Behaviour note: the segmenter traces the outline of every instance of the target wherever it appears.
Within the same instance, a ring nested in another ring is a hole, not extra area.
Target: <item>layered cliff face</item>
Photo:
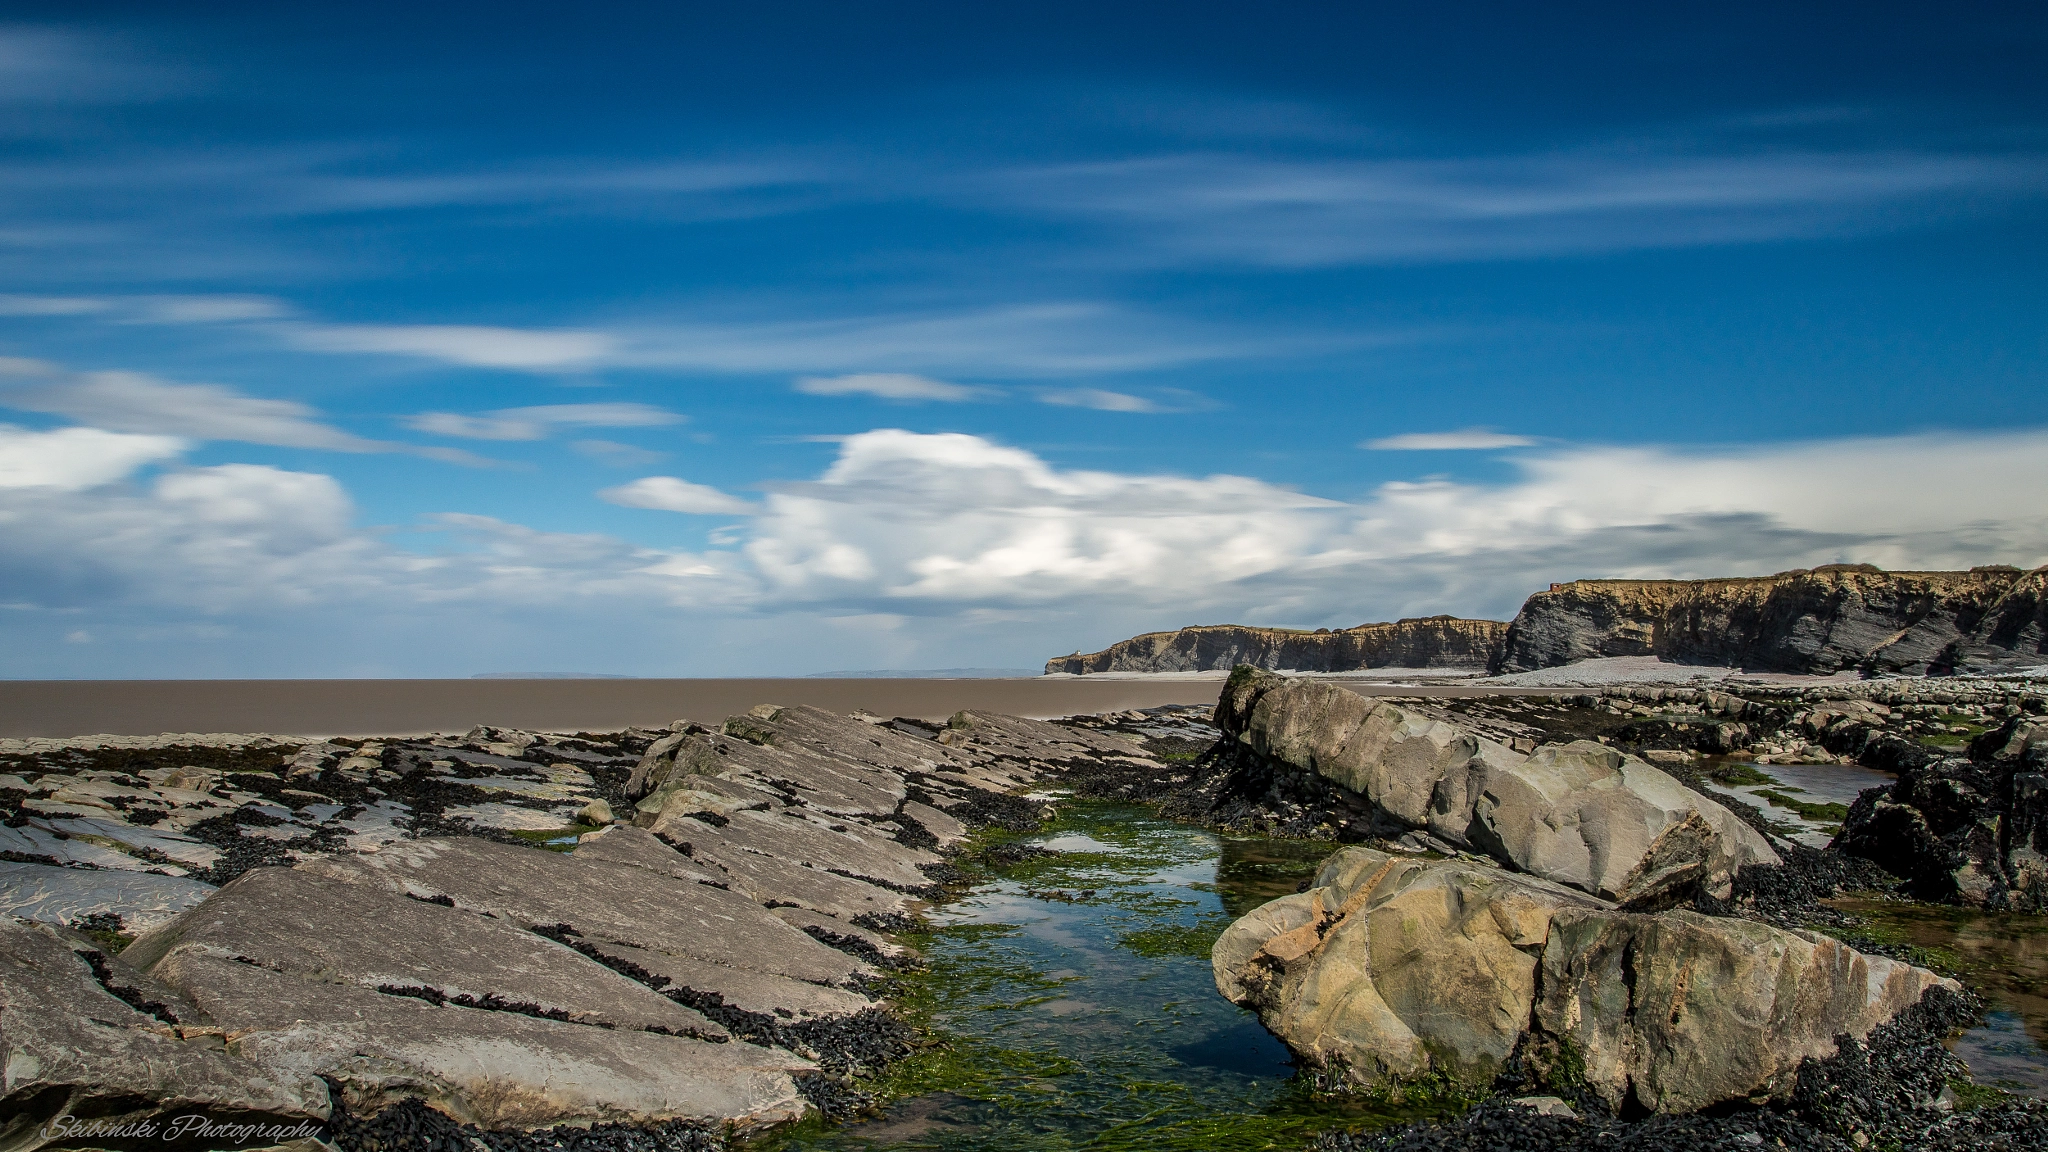
[[[1562,584],[1529,597],[1509,629],[1495,670],[1509,672],[1551,667],[1597,657],[1653,655],[1672,662],[1740,667],[1759,671],[1822,674],[1854,669],[1867,673],[1936,674],[2000,671],[2048,664],[2048,566],[2028,573],[2006,566],[1978,567],[1965,572],[1886,572],[1867,565],[1837,565],[1764,577],[1686,581],[1588,580]]]
[[[1156,672],[1227,670],[1243,663],[1270,670],[1337,672],[1387,667],[1483,670],[1497,661],[1510,626],[1502,622],[1440,616],[1314,632],[1233,625],[1199,626],[1137,636],[1099,652],[1048,660],[1045,673]]]

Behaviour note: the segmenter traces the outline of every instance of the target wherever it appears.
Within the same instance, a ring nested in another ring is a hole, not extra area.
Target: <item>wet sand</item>
[[[397,736],[465,730],[477,724],[550,731],[613,731],[632,726],[664,726],[681,717],[711,723],[758,704],[799,705],[937,720],[965,708],[1042,718],[1176,704],[1213,704],[1222,689],[1217,680],[1050,678],[1014,679],[803,679],[510,680],[0,681],[0,737],[67,737],[96,734],[143,735],[171,732],[256,732],[301,736]],[[1452,696],[1485,692],[1448,686],[1344,684],[1365,695]]]

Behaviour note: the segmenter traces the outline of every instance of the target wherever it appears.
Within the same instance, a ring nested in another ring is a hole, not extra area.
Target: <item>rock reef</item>
[[[946,848],[994,813],[1031,805],[1010,792],[1053,773],[1094,766],[1158,773],[1162,765],[1133,740],[1007,716],[961,712],[945,728],[766,705],[712,727],[680,720],[667,731],[568,736],[480,728],[461,738],[299,744],[235,736],[198,742],[47,741],[1,749],[7,861],[0,865],[0,1038],[8,1051],[0,1107],[0,1147],[26,1152],[63,1136],[45,1126],[64,1115],[136,1120],[176,1108],[368,1132],[421,1127],[483,1134],[633,1125],[679,1148],[862,1102],[851,1082],[908,1049],[871,980],[911,957],[884,934],[939,891]],[[629,821],[592,826],[615,810]]]
[[[1483,671],[1498,661],[1508,626],[1497,621],[1435,616],[1331,630],[1310,631],[1231,625],[1194,626],[1175,631],[1145,634],[1117,643],[1102,651],[1051,659],[1045,665],[1045,673],[1162,672],[1225,670],[1241,665],[1298,671],[1341,672],[1381,668],[1425,668],[1452,671]]]

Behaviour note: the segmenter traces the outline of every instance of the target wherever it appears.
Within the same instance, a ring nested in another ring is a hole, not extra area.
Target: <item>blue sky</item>
[[[2036,6],[1462,6],[938,5],[384,6],[11,4],[0,51],[0,676],[801,674],[839,668],[1026,666],[1145,630],[1221,620],[1315,627],[1442,612],[1506,618],[1528,592],[1570,577],[1753,574],[1846,559],[1912,568],[2048,561],[2048,381],[2044,381],[2048,20]]]

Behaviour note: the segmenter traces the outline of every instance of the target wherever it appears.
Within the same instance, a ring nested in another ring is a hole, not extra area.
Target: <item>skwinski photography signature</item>
[[[156,1117],[113,1121],[104,1119],[82,1119],[65,1113],[44,1124],[40,1134],[45,1141],[88,1140],[178,1143],[196,1140],[210,1141],[215,1147],[272,1145],[322,1135],[323,1125],[308,1119],[292,1124],[218,1120],[195,1112],[168,1118]]]

